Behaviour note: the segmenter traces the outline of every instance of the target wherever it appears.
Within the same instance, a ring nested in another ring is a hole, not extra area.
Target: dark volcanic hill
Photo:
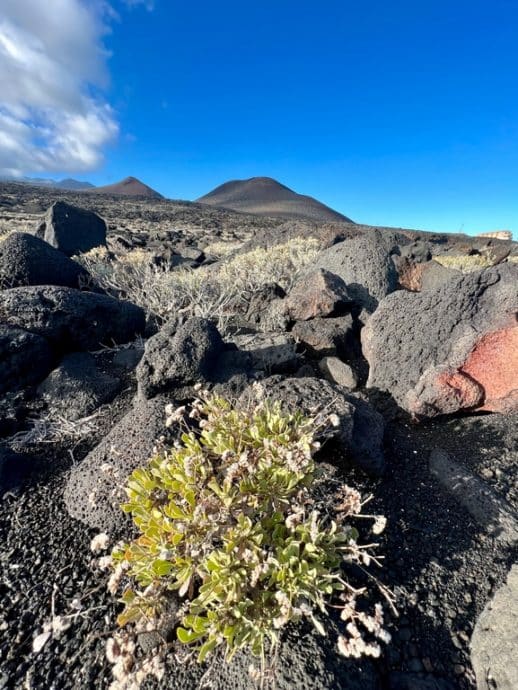
[[[145,197],[149,199],[162,199],[163,197],[157,192],[136,178],[130,176],[116,183],[109,185],[93,188],[95,189],[89,190],[94,193],[108,194],[118,196]]]
[[[200,203],[258,215],[275,216],[290,219],[308,219],[316,221],[335,221],[352,222],[351,220],[309,196],[299,194],[271,178],[265,177],[255,177],[245,180],[234,180],[223,184],[197,200]]]

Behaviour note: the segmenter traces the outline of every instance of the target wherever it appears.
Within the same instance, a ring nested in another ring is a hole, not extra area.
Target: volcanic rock
[[[324,380],[310,377],[284,379],[280,376],[272,376],[260,382],[267,396],[279,401],[288,410],[300,409],[305,415],[316,415],[325,410],[326,414],[336,414],[338,418],[338,426],[329,433],[338,442],[343,453],[364,470],[373,474],[380,474],[384,471],[385,463],[383,449],[384,423],[382,416],[365,401],[354,394],[347,394],[339,387]],[[241,401],[246,401],[250,394],[246,391],[241,397]]]
[[[129,342],[145,330],[145,315],[142,309],[128,302],[119,301],[109,296],[75,290],[67,287],[51,286],[34,286],[30,287],[19,287],[0,292],[0,321],[44,337],[52,343],[55,351],[63,353],[73,351],[94,350],[101,345]]]
[[[150,457],[156,441],[165,431],[165,405],[171,401],[159,395],[151,401],[137,400],[133,408],[118,422],[101,442],[78,464],[73,467],[64,492],[64,501],[69,514],[90,527],[94,527],[109,534],[118,535],[128,526],[128,520],[119,505],[127,498],[123,488],[128,477],[134,469],[146,464]]]
[[[293,321],[304,321],[319,317],[336,316],[347,307],[351,305],[352,301],[344,281],[338,276],[323,269],[317,269],[306,274],[300,279],[295,282],[286,299],[285,306],[287,313]]]
[[[195,317],[188,320],[185,324],[178,326],[178,321],[173,319],[165,324],[159,332],[147,341],[144,354],[137,367],[138,394],[148,399],[160,392],[169,391],[179,387],[191,385],[208,379],[220,353],[224,348],[224,344],[216,327],[210,320]]]
[[[307,321],[300,321],[295,324],[291,332],[297,342],[303,346],[306,354],[317,357],[328,356],[338,356],[345,359],[358,348],[353,318],[350,313],[344,316],[332,318],[318,318]]]
[[[357,387],[358,382],[356,374],[350,366],[336,357],[324,357],[319,363],[319,367],[328,380],[346,388],[353,389]]]
[[[0,394],[21,389],[27,386],[39,383],[48,373],[52,369],[53,357],[51,347],[46,339],[41,336],[4,323],[0,323]]]
[[[401,291],[384,298],[362,332],[363,352],[371,367],[367,386],[389,392],[400,406],[415,416],[429,417],[464,410],[474,410],[506,412],[518,409],[518,330],[516,317],[518,310],[518,267],[510,263],[497,266],[459,277],[434,290],[416,294]]]
[[[57,285],[78,288],[80,278],[86,278],[88,274],[79,264],[72,260],[43,240],[27,233],[15,232],[8,236],[0,245],[0,287],[9,288],[20,286],[41,285]]]
[[[290,373],[295,371],[301,362],[296,352],[295,340],[291,334],[273,333],[256,333],[248,335],[238,335],[231,338],[230,342],[236,345],[238,349],[248,354],[251,369],[261,371],[268,374],[277,373]]]
[[[82,253],[101,245],[105,245],[107,228],[105,221],[94,212],[79,208],[64,201],[56,201],[47,211],[44,218],[38,225],[32,233],[68,256]]]
[[[518,663],[516,651],[518,647],[518,565],[514,564],[506,581],[496,592],[480,616],[476,624],[471,641],[471,658],[477,681],[477,690],[515,690],[518,686]]]
[[[94,357],[88,353],[73,353],[64,357],[61,363],[38,387],[38,393],[46,400],[49,410],[69,420],[77,420],[90,414],[101,405],[112,400],[121,389],[121,381],[98,370]]]
[[[390,244],[389,239],[376,229],[368,234],[362,234],[345,240],[319,253],[316,258],[308,267],[306,274],[317,268],[322,268],[339,276],[346,283],[348,293],[357,306],[373,312],[381,299],[396,289],[398,276],[389,249]]]

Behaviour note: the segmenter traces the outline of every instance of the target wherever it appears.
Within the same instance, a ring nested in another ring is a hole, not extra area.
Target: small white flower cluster
[[[120,583],[125,573],[129,569],[130,565],[129,562],[124,560],[118,563],[112,573],[109,579],[107,584],[107,588],[110,593],[115,596],[120,587]]]
[[[362,656],[371,656],[376,658],[380,656],[381,652],[381,647],[377,642],[365,640],[358,626],[360,622],[363,626],[371,635],[385,643],[389,643],[391,639],[390,634],[383,627],[384,620],[382,606],[376,603],[374,616],[370,616],[363,612],[357,612],[352,602],[342,608],[341,617],[344,621],[348,620],[346,627],[349,638],[340,635],[338,639],[338,650],[344,656],[358,658]]]
[[[105,533],[99,533],[92,539],[90,545],[90,549],[93,553],[97,553],[102,551],[106,551],[109,545],[110,541],[109,536]]]

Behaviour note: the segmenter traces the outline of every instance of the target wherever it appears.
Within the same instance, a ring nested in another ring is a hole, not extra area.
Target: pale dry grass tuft
[[[469,273],[492,266],[493,264],[492,260],[488,257],[476,254],[476,255],[455,256],[445,255],[435,256],[434,260],[445,267],[461,271],[463,273]]]

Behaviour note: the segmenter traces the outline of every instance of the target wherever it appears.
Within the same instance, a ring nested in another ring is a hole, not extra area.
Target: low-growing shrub
[[[378,640],[388,640],[379,603],[372,616],[356,609],[357,598],[366,590],[354,587],[347,575],[347,564],[369,566],[375,544],[359,545],[357,529],[350,524],[350,519],[361,516],[363,503],[359,492],[341,483],[336,494],[319,501],[317,487],[326,479],[313,457],[329,422],[324,418],[306,418],[300,411],[284,412],[279,403],[262,399],[260,393],[246,408],[234,406],[222,397],[207,396],[194,402],[190,416],[198,421],[199,431],[186,430],[177,444],[153,457],[148,466],[134,471],[127,483],[128,502],[122,508],[131,515],[140,535],[136,539],[113,550],[112,592],[123,580],[126,584],[121,600],[125,607],[118,619],[119,625],[136,624],[137,629],[147,629],[169,613],[171,591],[180,598],[176,631],[177,639],[194,650],[200,663],[217,648],[222,648],[228,662],[238,650],[248,649],[259,658],[264,677],[265,664],[279,642],[282,629],[290,622],[308,618],[320,633],[325,634],[325,619],[331,606],[340,608],[344,629],[338,640],[338,651],[347,656],[380,655]],[[184,420],[185,408],[170,411],[169,425]]]
[[[180,313],[212,319],[222,333],[226,332],[234,314],[233,305],[240,304],[242,308],[264,286],[273,282],[288,290],[301,268],[311,261],[318,251],[318,242],[313,239],[292,239],[286,243],[269,249],[257,249],[245,254],[235,256],[223,261],[217,266],[201,267],[194,270],[153,265],[149,254],[139,249],[114,259],[105,251],[94,250],[74,258],[82,264],[99,287],[116,297],[128,300],[142,307],[150,314],[162,321]]]
[[[435,256],[434,260],[444,266],[444,267],[458,270],[464,273],[470,273],[493,265],[493,263],[489,257],[479,254],[472,255],[458,255],[454,256],[450,255],[443,255]]]

